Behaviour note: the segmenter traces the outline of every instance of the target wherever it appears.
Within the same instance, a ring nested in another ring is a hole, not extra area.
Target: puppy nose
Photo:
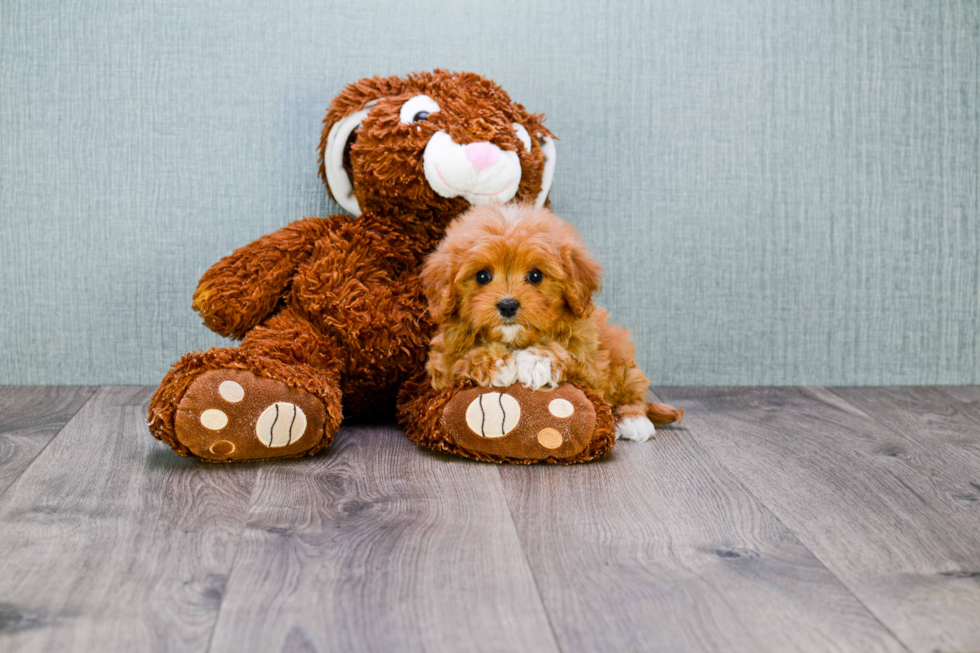
[[[517,312],[520,305],[518,301],[513,299],[508,298],[500,300],[497,304],[498,311],[503,317],[508,318],[513,317]]]
[[[477,172],[493,165],[500,159],[500,149],[490,143],[484,142],[478,142],[466,145],[464,149],[466,156]]]

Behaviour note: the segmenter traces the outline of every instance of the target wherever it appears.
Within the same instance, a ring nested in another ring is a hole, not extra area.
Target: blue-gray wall
[[[188,307],[196,280],[211,263],[234,248],[302,216],[335,212],[316,176],[315,147],[325,106],[344,83],[366,76],[442,67],[479,71],[497,80],[532,111],[544,111],[561,141],[552,205],[577,225],[608,271],[601,303],[633,331],[646,372],[658,384],[863,384],[980,382],[980,213],[978,207],[980,8],[975,0],[860,1],[698,0],[605,3],[589,0],[460,2],[280,0],[268,3],[180,1],[138,2],[3,0],[0,12],[0,383],[155,383],[182,352],[221,343]]]

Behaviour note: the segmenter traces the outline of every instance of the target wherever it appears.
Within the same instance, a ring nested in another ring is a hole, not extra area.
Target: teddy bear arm
[[[330,234],[343,216],[334,216],[330,218],[308,218],[294,222],[275,232],[264,236],[221,259],[203,275],[194,294],[193,307],[203,318],[207,327],[223,336],[241,339],[251,329],[272,313],[289,286],[297,266],[310,257],[318,240]]]

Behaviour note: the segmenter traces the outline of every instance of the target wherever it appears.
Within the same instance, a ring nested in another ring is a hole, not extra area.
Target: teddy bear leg
[[[180,455],[195,457],[208,462],[236,462],[310,455],[330,444],[342,418],[338,359],[331,355],[332,348],[322,346],[321,337],[301,322],[290,324],[288,320],[273,318],[270,323],[256,328],[239,348],[217,348],[185,355],[167,374],[148,406],[150,433],[168,444]]]
[[[533,391],[521,385],[514,385],[504,388],[483,388],[464,380],[442,390],[433,390],[426,374],[420,374],[404,385],[399,395],[398,422],[413,441],[429,448],[489,462],[530,464],[540,462],[565,464],[590,461],[607,453],[615,443],[615,427],[611,406],[596,393],[584,387],[566,383],[551,391]]]

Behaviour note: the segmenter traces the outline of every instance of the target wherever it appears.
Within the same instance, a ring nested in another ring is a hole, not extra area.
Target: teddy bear
[[[423,370],[434,327],[418,277],[425,255],[436,247],[450,222],[471,205],[516,202],[545,206],[555,168],[555,143],[542,114],[530,114],[495,83],[477,74],[439,70],[408,75],[366,78],[348,85],[329,105],[318,150],[319,174],[332,198],[351,215],[301,219],[234,251],[207,270],[193,295],[193,306],[210,330],[242,342],[236,347],[217,347],[187,354],[168,371],[148,406],[149,431],[179,454],[210,462],[239,462],[312,455],[330,444],[344,416],[392,414],[416,443],[446,452],[494,462],[585,462],[606,453],[615,442],[611,407],[589,388],[566,384],[546,394],[520,387],[485,389],[464,381],[436,391]],[[554,415],[555,398],[570,414]]]

